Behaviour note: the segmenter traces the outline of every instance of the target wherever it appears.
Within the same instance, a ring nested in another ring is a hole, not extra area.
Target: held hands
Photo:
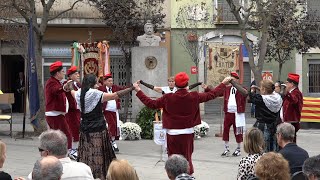
[[[140,80],[139,80],[133,84],[134,90],[137,92],[141,90],[140,86],[139,88]]]
[[[208,87],[208,85],[207,85],[203,83],[202,82],[201,86],[203,89],[207,89]]]
[[[229,76],[225,78],[222,82],[223,84],[228,85],[232,79],[233,78]]]
[[[251,92],[255,92],[253,91],[259,90],[260,92],[260,88],[258,86],[254,85],[253,85],[251,87]]]

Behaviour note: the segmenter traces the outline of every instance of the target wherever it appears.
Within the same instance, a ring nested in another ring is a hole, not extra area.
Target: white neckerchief
[[[109,100],[107,103],[105,110],[115,112],[117,112],[117,105],[115,100]],[[107,90],[107,91],[109,94],[113,93],[112,90],[111,86],[110,88],[106,86]]]
[[[80,87],[78,87],[77,82],[74,81],[74,84],[77,89],[80,89]]]
[[[236,96],[236,88],[232,86],[230,90],[230,93],[228,101],[227,112],[232,113],[233,113],[237,112],[237,108],[236,99],[235,94]]]

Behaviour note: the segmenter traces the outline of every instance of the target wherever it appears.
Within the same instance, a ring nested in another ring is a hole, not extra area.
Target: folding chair
[[[1,112],[0,117],[0,121],[7,121],[10,125],[10,135],[12,138],[12,105],[10,104],[0,104],[0,110]],[[6,112],[9,111],[8,113]]]

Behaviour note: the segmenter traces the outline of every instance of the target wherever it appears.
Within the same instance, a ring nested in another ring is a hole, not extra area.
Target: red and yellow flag
[[[320,98],[310,97],[303,97],[303,106],[301,116],[301,122],[319,122],[320,124]]]

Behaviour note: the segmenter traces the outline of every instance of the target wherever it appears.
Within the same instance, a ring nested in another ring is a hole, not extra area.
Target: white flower
[[[123,124],[120,123],[121,131],[121,135],[122,139],[127,140],[137,140],[141,139],[140,132],[141,134],[141,128],[138,124],[130,122],[127,122]]]
[[[209,131],[210,127],[209,126],[206,122],[202,121],[200,122],[202,123],[194,127],[195,137],[196,138],[198,139],[204,136],[206,136]]]

